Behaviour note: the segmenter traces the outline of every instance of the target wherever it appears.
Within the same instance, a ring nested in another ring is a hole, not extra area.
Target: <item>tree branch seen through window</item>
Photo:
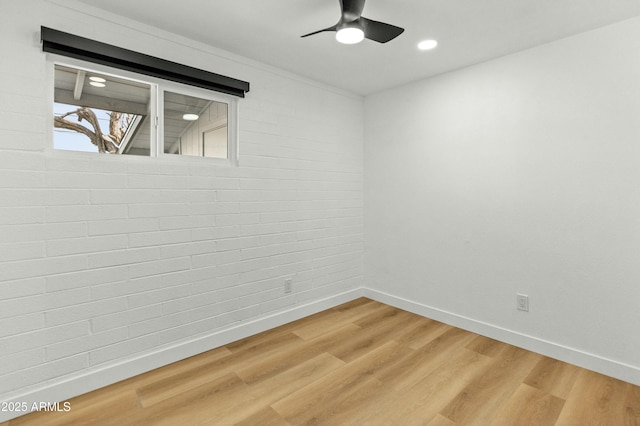
[[[100,123],[94,111],[90,108],[82,107],[74,111],[69,112],[59,116],[54,116],[54,127],[75,131],[88,137],[93,145],[95,145],[100,153],[117,153],[126,134],[135,116],[136,115],[117,112],[113,111],[108,113],[109,119],[109,134],[104,134],[100,126]],[[77,116],[77,121],[71,121],[66,118],[73,115]],[[91,127],[90,128],[82,124],[83,120],[87,122]]]

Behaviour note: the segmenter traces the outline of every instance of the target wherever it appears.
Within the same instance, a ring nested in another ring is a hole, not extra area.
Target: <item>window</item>
[[[151,86],[144,83],[77,68],[59,65],[55,65],[54,102],[54,148],[75,151],[87,151],[116,154],[150,155],[151,95]]]
[[[200,98],[174,92],[164,91],[164,153],[227,159],[229,157],[229,140],[228,121],[229,107],[227,103],[205,98]]]
[[[60,61],[53,55],[54,67],[54,150],[91,151],[108,154],[157,156],[173,154],[206,157],[235,163],[237,159],[237,97],[244,97],[250,83],[243,81],[48,28],[41,27],[42,51],[55,55],[64,55]]]
[[[76,60],[63,63],[54,63],[54,134],[53,143],[56,150],[85,151],[117,155],[180,155],[206,157],[236,163],[236,119],[237,101],[232,97],[205,90],[142,76],[137,79],[130,73],[89,64],[79,64]],[[162,109],[155,108],[155,99],[159,99]]]

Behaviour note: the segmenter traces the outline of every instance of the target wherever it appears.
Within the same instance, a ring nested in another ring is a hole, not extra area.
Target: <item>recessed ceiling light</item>
[[[184,120],[189,121],[195,121],[199,119],[199,116],[196,114],[184,114],[183,117]]]
[[[106,81],[104,78],[95,76],[91,76],[89,79],[94,82],[103,83],[107,82]]]
[[[438,44],[439,43],[435,40],[431,39],[432,40],[426,40],[422,41],[418,44],[418,48],[421,50],[430,50],[435,48]]]
[[[93,86],[102,88],[106,86],[104,83],[93,81],[91,81],[90,84],[91,85]]]
[[[354,26],[349,26],[351,27],[346,27],[341,29],[337,31],[336,36],[336,40],[341,43],[346,44],[356,44],[360,42],[364,39],[364,33],[362,29]]]

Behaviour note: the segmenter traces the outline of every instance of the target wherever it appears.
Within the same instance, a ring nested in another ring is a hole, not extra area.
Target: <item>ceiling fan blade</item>
[[[380,43],[385,43],[392,40],[404,32],[404,29],[393,25],[361,17],[360,22],[364,29],[365,37]]]
[[[320,30],[303,35],[300,37],[302,38],[317,34],[324,32],[332,31],[336,31],[337,29],[337,25],[334,25],[334,26]]]
[[[364,6],[365,0],[340,0],[342,15],[341,22],[351,22],[356,20],[360,18],[362,14]]]

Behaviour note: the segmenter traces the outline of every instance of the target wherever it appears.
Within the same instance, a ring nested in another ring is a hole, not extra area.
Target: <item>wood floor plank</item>
[[[499,356],[502,351],[506,348],[506,344],[490,338],[483,336],[477,336],[474,340],[467,345],[466,348],[487,356],[495,357]]]
[[[301,364],[295,366],[279,375],[273,377],[266,381],[254,384],[248,388],[248,393],[265,405],[270,405],[321,379],[345,366],[345,363],[328,353],[323,353]]]
[[[234,346],[232,352],[231,360],[250,358],[256,354],[263,354],[272,352],[276,352],[285,344],[294,343],[298,343],[301,341],[299,336],[291,332],[284,333],[275,333],[266,339],[262,335],[254,340],[250,340],[246,343],[240,346]]]
[[[383,305],[382,307],[354,321],[353,322],[364,329],[376,327],[381,323],[388,320],[400,317],[408,320],[413,314],[406,311],[396,309],[390,306]]]
[[[409,315],[397,315],[393,316],[378,317],[375,327],[369,326],[363,321],[356,321],[355,324],[362,328],[360,332],[352,338],[342,340],[339,345],[327,349],[330,353],[346,362],[354,360],[387,342],[410,326],[411,324]]]
[[[495,413],[491,421],[493,426],[534,425],[544,426],[555,424],[565,403],[565,400],[525,384],[521,384],[505,406]]]
[[[274,376],[296,365],[304,362],[330,349],[331,346],[343,341],[350,340],[361,331],[360,327],[352,323],[348,323],[342,327],[335,329],[331,329],[326,333],[299,345],[282,348],[276,353],[268,355],[265,360],[256,359],[256,362],[253,362],[234,370],[246,383],[251,384]]]
[[[330,409],[340,401],[343,397],[356,391],[360,388],[374,384],[379,380],[373,377],[375,373],[390,368],[397,360],[405,355],[407,348],[394,341],[390,341],[352,362],[271,405],[276,411],[288,421],[297,424],[303,424],[323,416],[322,412]]]
[[[268,406],[255,413],[237,422],[231,423],[237,426],[257,426],[255,425],[264,426],[293,426],[284,419],[274,410],[269,406]]]
[[[359,308],[365,305],[374,303],[379,305],[379,302],[375,302],[369,298],[361,297],[334,307],[331,310],[343,312],[348,311],[354,308]]]
[[[569,395],[557,423],[559,425],[587,424],[592,425],[640,425],[640,392],[638,387],[588,370],[581,370]]]
[[[214,425],[222,421],[228,424],[244,422],[279,400],[316,381],[345,365],[344,362],[327,353],[323,353],[301,364],[296,365],[280,374],[263,381],[247,386],[246,392],[243,396],[242,410],[228,412],[223,419],[212,419]]]
[[[456,328],[449,327],[449,329],[434,339],[429,343],[416,350],[408,351],[406,358],[402,360],[402,368],[394,370],[387,370],[377,373],[378,378],[389,386],[391,386],[397,391],[404,391],[437,369],[468,343],[475,335]]]
[[[6,422],[0,426],[31,425],[57,426],[74,424],[103,426],[154,425],[297,425],[301,424],[352,425],[519,425],[523,424],[566,425],[640,425],[640,387],[595,373],[364,298],[360,298],[313,315],[72,399],[70,412],[37,412]]]
[[[242,350],[271,341],[274,337],[290,333],[294,330],[303,330],[307,327],[313,328],[317,328],[316,323],[324,323],[324,318],[335,316],[336,320],[345,324],[351,323],[353,319],[367,314],[375,309],[384,308],[384,304],[362,297],[326,310],[283,325],[231,343],[224,346],[233,352]],[[342,315],[335,315],[336,312]],[[304,331],[300,332],[304,335]]]
[[[215,362],[231,355],[231,351],[225,347],[220,347],[159,368],[126,380],[120,383],[125,386],[130,386],[137,387],[144,386],[175,375]]]
[[[315,406],[304,411],[296,410],[288,415],[283,417],[291,423],[298,425],[324,424],[331,425],[343,425],[354,424],[353,417],[358,415],[361,411],[361,403],[369,400],[375,395],[382,393],[387,394],[388,391],[380,381],[373,376],[362,376],[362,379],[341,390],[339,395],[334,395],[330,398],[323,400],[322,406]]]
[[[248,387],[235,373],[229,373],[210,382],[184,392],[163,401],[163,403],[152,406],[153,409],[147,409],[130,419],[131,424],[149,424],[161,426],[200,424],[217,420],[223,418],[227,413],[242,409],[244,404],[244,395],[248,392]]]
[[[228,344],[224,347],[233,353],[249,350],[256,347],[267,345],[282,336],[292,334],[291,331],[294,327],[294,323],[290,323],[257,334]]]
[[[524,380],[523,383],[545,392],[549,393],[563,399],[567,398],[577,378],[580,368],[558,360],[547,357],[543,357],[530,373]]]
[[[403,371],[403,377],[382,379],[384,384],[390,391],[390,395],[380,400],[373,400],[367,407],[363,407],[361,416],[356,423],[366,425],[391,424],[425,424],[438,415],[441,410],[470,382],[494,363],[493,359],[463,348],[460,346],[448,352],[449,357],[427,375],[417,374],[413,376],[409,375],[410,370]]]
[[[348,309],[323,311],[323,315],[318,317],[323,321],[312,320],[314,321],[301,320],[298,324],[292,328],[292,332],[305,340],[309,340],[319,336],[333,329],[339,328],[348,323],[357,323],[356,320],[381,310],[387,310],[388,306],[375,302],[348,307]]]
[[[257,344],[223,357],[198,365],[193,368],[157,381],[139,388],[138,393],[141,405],[145,408],[212,381],[244,366],[249,366],[271,357],[273,351],[279,352],[290,347],[299,348],[302,342],[299,338],[291,333],[276,336],[270,341]]]
[[[399,331],[393,338],[397,341],[406,345],[413,349],[417,349],[425,345],[444,332],[451,327],[443,323],[433,320],[421,317],[410,321],[408,327],[402,331]]]
[[[338,311],[329,311],[329,313],[323,316],[321,322],[316,321],[303,324],[293,329],[292,332],[304,340],[310,340],[323,334],[330,330],[342,327],[344,324],[344,318],[342,313]]]
[[[439,414],[426,424],[426,426],[454,426],[457,424],[455,423],[449,419]]]
[[[456,423],[485,425],[490,423],[492,416],[509,398],[539,360],[541,356],[528,351],[510,346],[501,351],[495,358],[493,366],[480,376],[471,381],[440,413]]]
[[[349,303],[341,305],[333,309],[340,312],[344,321],[354,322],[363,317],[375,311],[383,309],[388,306],[382,303],[365,298],[361,298],[362,301],[367,303],[359,303],[353,304]]]

